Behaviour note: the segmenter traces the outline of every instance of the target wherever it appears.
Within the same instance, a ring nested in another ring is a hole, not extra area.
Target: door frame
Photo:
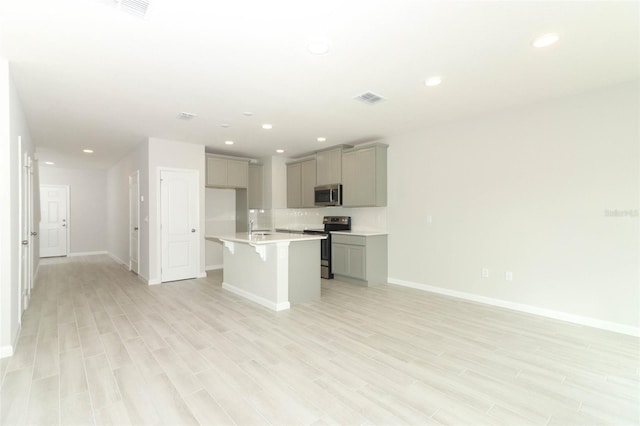
[[[135,174],[136,178],[138,191],[137,191],[135,207],[137,209],[138,227],[137,250],[137,255],[138,271],[136,271],[136,274],[140,275],[140,171],[136,170],[135,172],[130,174],[128,180],[129,178],[129,239],[129,271],[132,271],[131,252],[131,245],[132,247],[131,238],[131,231],[133,227],[131,220],[132,206],[131,202],[132,190],[132,178]]]
[[[40,195],[42,192],[42,188],[66,188],[66,207],[67,211],[66,232],[66,248],[65,246],[66,254],[63,256],[69,256],[70,250],[70,235],[71,223],[70,200],[70,189],[69,185],[40,184]],[[41,219],[42,221],[42,214]],[[42,204],[41,207],[42,210]]]
[[[23,151],[23,145],[22,136],[18,136],[19,173],[18,180],[19,191],[18,192],[18,218],[19,248],[18,254],[19,258],[18,279],[18,309],[19,315],[17,324],[21,324],[21,318],[24,311],[28,308],[34,281],[34,242],[37,231],[34,235],[34,221],[33,198],[34,194],[33,181],[33,169],[35,162],[28,151]],[[27,241],[27,248],[22,242]]]
[[[31,248],[27,245],[31,243],[29,223],[29,219],[25,216],[30,214],[28,202],[26,199],[28,197],[26,184],[28,169],[28,153],[23,150],[23,145],[22,136],[18,136],[18,163],[19,167],[18,180],[18,247],[18,319],[18,325],[21,324],[22,313],[28,308],[29,267],[30,269],[28,252]],[[23,246],[26,240],[27,247]]]
[[[196,273],[196,277],[200,277],[201,263],[200,259],[201,251],[200,237],[203,235],[200,229],[201,216],[200,211],[200,205],[202,202],[200,195],[200,171],[197,169],[190,169],[166,167],[156,167],[156,181],[157,183],[156,194],[157,219],[158,217],[156,231],[158,236],[157,241],[158,268],[160,272],[159,277],[159,282],[163,284],[163,274],[162,270],[163,260],[163,241],[161,224],[162,226],[162,196],[161,179],[163,171],[174,172],[185,172],[195,174],[197,185],[197,190],[196,209],[198,218],[198,237],[196,247],[196,262],[197,268]]]

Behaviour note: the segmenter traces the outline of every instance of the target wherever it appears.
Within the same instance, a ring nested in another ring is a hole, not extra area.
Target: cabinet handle
[[[191,232],[194,233],[196,232],[196,229],[192,229]]]

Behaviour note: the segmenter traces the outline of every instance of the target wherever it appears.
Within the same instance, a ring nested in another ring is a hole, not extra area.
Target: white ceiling
[[[59,166],[107,168],[148,136],[202,144],[216,152],[257,157],[274,154],[278,147],[286,150],[285,156],[295,156],[331,145],[379,139],[437,123],[514,107],[638,78],[640,2],[483,2],[382,0],[237,0],[222,2],[207,0],[153,0],[146,20],[135,18],[112,7],[112,0],[0,0],[0,54],[10,60],[12,75],[42,160],[55,160]],[[326,55],[312,55],[305,49],[310,39],[326,36],[332,48]],[[552,31],[561,36],[559,43],[540,50],[530,46],[535,36]],[[360,103],[351,98],[368,90],[387,98],[375,107]],[[425,87],[424,79],[439,74],[444,82],[438,87]],[[175,119],[181,110],[199,115],[192,122]],[[80,153],[83,147],[95,149],[93,156]],[[273,123],[273,130],[261,130],[261,123]],[[222,142],[229,139],[236,142],[231,148]],[[323,144],[315,141],[320,135],[328,139]]]

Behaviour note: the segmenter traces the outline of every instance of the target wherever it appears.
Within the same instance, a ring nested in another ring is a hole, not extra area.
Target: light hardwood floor
[[[0,420],[3,425],[43,424],[171,424],[240,424],[315,424],[378,424],[631,425],[639,423],[639,339],[395,286],[364,288],[336,281],[323,281],[322,300],[275,313],[221,289],[221,271],[208,277],[148,287],[104,255],[42,261],[31,305],[25,314],[15,356],[0,360],[1,392]]]

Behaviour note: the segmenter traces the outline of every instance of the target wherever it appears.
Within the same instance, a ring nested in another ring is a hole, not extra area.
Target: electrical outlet
[[[512,281],[513,279],[513,272],[509,271],[506,271],[505,274],[505,280],[508,281]]]
[[[481,274],[482,274],[482,278],[488,278],[489,276],[489,269],[487,268],[483,268]]]

